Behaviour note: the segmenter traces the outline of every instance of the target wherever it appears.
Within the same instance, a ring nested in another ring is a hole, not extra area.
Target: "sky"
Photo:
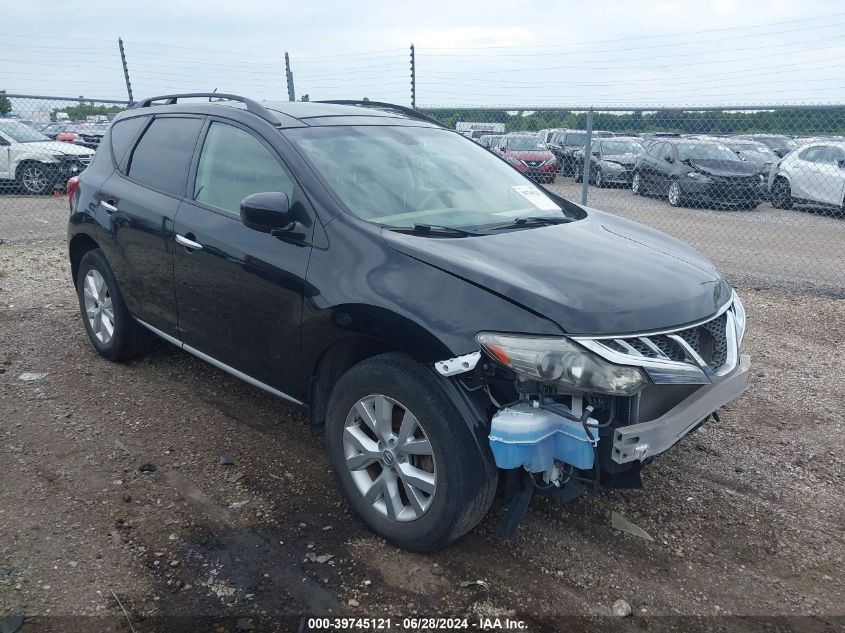
[[[604,106],[845,103],[845,4],[837,0],[791,0],[605,0],[601,2],[476,0],[284,2],[276,0],[150,0],[130,2],[91,0],[7,2],[0,25],[0,88],[12,93],[126,99],[126,89],[116,39],[123,37],[134,98],[178,92],[219,90],[267,100],[287,99],[283,53],[290,53],[297,98],[381,100],[410,105],[410,44],[416,47],[416,106]]]

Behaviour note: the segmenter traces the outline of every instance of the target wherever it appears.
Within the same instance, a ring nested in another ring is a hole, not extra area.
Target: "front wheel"
[[[496,477],[489,449],[484,452],[433,372],[403,354],[390,353],[364,360],[342,376],[332,391],[326,415],[326,442],[331,464],[346,499],[371,530],[399,547],[419,551],[440,549],[473,528],[488,511],[495,491]]]
[[[793,204],[791,193],[791,189],[788,181],[781,177],[775,181],[772,190],[772,206],[778,209],[788,210],[792,208]]]
[[[683,197],[679,181],[675,180],[670,183],[668,194],[668,200],[670,205],[674,207],[680,207],[683,203]]]
[[[17,170],[16,178],[18,186],[25,193],[31,195],[43,195],[51,193],[55,183],[56,172],[46,164],[35,161],[28,161],[20,165]]]
[[[577,164],[574,168],[574,181],[577,183],[582,183],[583,181],[583,169],[580,169]]]
[[[646,193],[645,184],[639,172],[635,172],[632,179],[631,188],[633,195],[642,195]]]
[[[605,187],[605,182],[602,169],[597,167],[594,177],[594,183],[596,187],[601,188]]]

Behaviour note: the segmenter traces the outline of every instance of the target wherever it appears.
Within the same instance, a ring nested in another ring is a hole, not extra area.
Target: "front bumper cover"
[[[750,355],[741,355],[737,367],[731,372],[712,384],[698,389],[695,393],[655,420],[616,428],[613,438],[612,460],[620,464],[642,460],[662,453],[675,444],[707,418],[711,413],[740,396],[746,389],[750,364]]]

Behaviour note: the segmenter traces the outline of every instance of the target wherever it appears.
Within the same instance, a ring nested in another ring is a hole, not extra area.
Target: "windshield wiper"
[[[575,219],[563,216],[559,217],[535,216],[520,218],[515,218],[512,222],[488,227],[491,230],[499,230],[527,226],[538,226],[563,224],[572,222]]]
[[[424,235],[428,234],[437,235],[472,236],[483,235],[483,233],[460,228],[434,224],[420,223],[415,223],[413,227],[400,227],[388,226],[384,227],[394,231],[419,235]]]

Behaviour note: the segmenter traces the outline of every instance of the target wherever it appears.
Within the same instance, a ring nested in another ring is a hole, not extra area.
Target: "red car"
[[[550,183],[554,182],[557,172],[557,162],[555,156],[544,142],[534,135],[524,134],[508,134],[499,143],[497,150],[503,158],[519,171],[536,181]]]

